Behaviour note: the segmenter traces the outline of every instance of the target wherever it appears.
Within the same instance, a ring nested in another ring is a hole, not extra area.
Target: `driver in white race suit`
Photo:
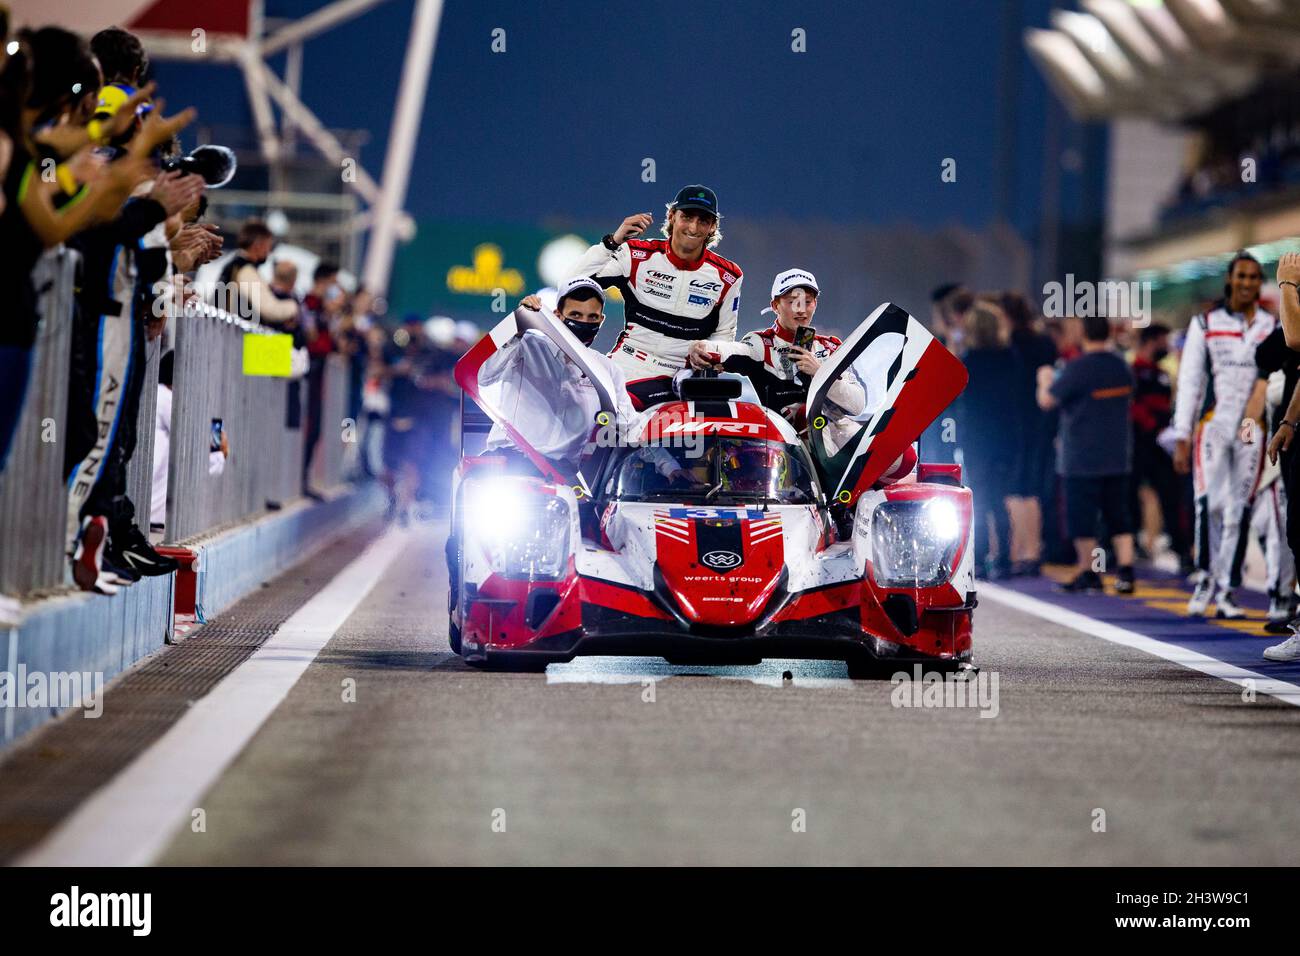
[[[479,373],[479,386],[498,390],[494,403],[523,439],[537,452],[570,473],[576,472],[601,406],[594,384],[548,337],[534,330],[527,330],[507,342],[485,361]],[[606,356],[590,348],[604,320],[604,293],[594,280],[577,276],[559,286],[555,315],[587,349],[585,358],[593,367],[603,367],[612,382],[619,434],[634,438],[640,431],[642,417],[636,412],[627,393],[624,373]],[[503,426],[494,423],[486,442],[486,450],[517,456],[514,462],[530,470]],[[670,456],[656,449],[652,455],[656,468],[666,479],[681,477],[681,468]],[[538,311],[543,307],[539,297],[531,294],[520,302],[523,307]]]
[[[1278,324],[1276,318],[1257,304],[1263,276],[1259,262],[1242,251],[1229,264],[1224,300],[1191,321],[1181,356],[1173,421],[1175,469],[1184,474],[1192,470],[1196,499],[1196,561],[1202,575],[1188,604],[1188,614],[1204,615],[1213,599],[1217,618],[1236,619],[1245,615],[1233,598],[1232,589],[1239,586],[1253,503],[1263,463],[1264,442],[1245,443],[1239,429],[1257,376],[1256,349]]]
[[[782,414],[801,433],[806,430],[805,407],[810,383],[824,362],[842,345],[836,336],[815,334],[811,328],[821,294],[814,274],[803,268],[790,268],[778,274],[772,282],[770,307],[765,310],[775,316],[770,328],[746,333],[737,343],[698,342],[723,369],[749,376],[764,405]],[[826,444],[832,455],[844,446],[863,426],[862,417],[867,410],[867,392],[852,370],[846,370],[828,389]],[[887,484],[910,473],[917,461],[914,451],[909,451],[880,479]],[[796,345],[798,340],[810,335],[812,340]]]
[[[626,374],[629,392],[637,410],[674,399],[672,376],[686,367],[705,368],[709,366],[701,339],[713,343],[735,341],[743,272],[736,264],[711,251],[721,238],[716,194],[704,185],[689,185],[679,191],[661,228],[665,239],[638,239],[652,223],[650,213],[628,216],[617,230],[589,249],[573,268],[574,274],[591,277],[607,288],[617,287],[625,306],[625,326],[609,356]]]

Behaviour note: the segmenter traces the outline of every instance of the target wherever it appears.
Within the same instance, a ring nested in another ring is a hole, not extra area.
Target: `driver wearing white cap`
[[[773,325],[764,330],[746,333],[737,343],[706,343],[724,369],[749,376],[764,405],[781,413],[802,433],[806,430],[806,400],[811,381],[821,366],[842,344],[836,336],[818,335],[812,325],[820,292],[815,276],[806,269],[792,268],[779,273],[772,282],[770,307],[763,311],[775,313]],[[847,371],[828,388],[825,409],[828,424],[823,434],[830,454],[836,453],[862,429],[861,421],[866,410],[866,390],[854,373]],[[910,474],[918,461],[914,447],[901,454],[879,481],[888,485]]]
[[[736,343],[710,342],[706,345],[726,370],[749,375],[765,405],[780,412],[800,427],[804,424],[798,420],[812,379],[821,365],[842,343],[837,337],[816,334],[812,324],[818,301],[819,289],[815,276],[809,270],[794,268],[779,273],[772,283],[770,307],[763,311],[775,313],[775,320],[770,328],[747,333]],[[848,416],[860,414],[865,409],[865,393],[861,385],[850,376],[839,379],[829,390],[828,398]]]

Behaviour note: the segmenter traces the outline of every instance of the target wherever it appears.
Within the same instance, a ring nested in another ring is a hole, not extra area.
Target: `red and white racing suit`
[[[790,353],[794,342],[794,334],[775,322],[770,328],[746,333],[737,343],[716,343],[716,350],[726,369],[750,376],[765,405],[779,412],[803,431],[805,406],[811,377],[800,374]],[[825,435],[828,450],[833,454],[843,447],[864,425],[867,397],[865,388],[851,369],[846,369],[827,390],[828,405],[825,409],[828,422]],[[834,336],[817,335],[808,351],[822,364],[843,344]],[[917,463],[916,451],[910,448],[880,481],[890,483],[910,473]]]
[[[1221,307],[1194,317],[1188,329],[1180,363],[1173,424],[1175,438],[1193,440],[1192,464],[1196,501],[1196,561],[1221,591],[1239,586],[1247,539],[1242,529],[1249,527],[1252,507],[1264,461],[1265,442],[1244,443],[1239,428],[1258,373],[1255,358],[1256,347],[1276,328],[1277,318],[1258,306],[1252,322]],[[1196,424],[1209,394],[1213,404],[1198,430]]]
[[[736,264],[706,249],[701,258],[690,263],[674,255],[667,239],[649,240],[630,239],[612,251],[600,243],[593,245],[575,266],[571,274],[592,277],[605,288],[616,287],[624,300],[625,326],[609,356],[626,373],[628,389],[638,409],[672,399],[671,377],[686,366],[690,343],[697,340],[734,342],[739,310],[742,271]]]

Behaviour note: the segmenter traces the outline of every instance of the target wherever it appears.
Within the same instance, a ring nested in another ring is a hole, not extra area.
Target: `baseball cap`
[[[685,186],[680,190],[670,208],[675,209],[699,209],[710,213],[719,218],[717,198],[713,190],[706,186],[699,184]]]
[[[780,273],[774,278],[771,290],[771,298],[775,299],[796,287],[806,287],[819,294],[819,287],[814,275],[806,270],[793,268]]]
[[[124,83],[111,83],[100,88],[94,118],[102,120],[112,117],[137,91],[135,87]],[[152,110],[152,103],[143,103],[138,106],[136,111],[138,116],[142,116]]]
[[[604,291],[599,284],[589,277],[580,276],[571,278],[560,283],[557,288],[556,299],[557,307],[564,298],[578,290],[584,288],[593,290],[603,304],[606,300]]]

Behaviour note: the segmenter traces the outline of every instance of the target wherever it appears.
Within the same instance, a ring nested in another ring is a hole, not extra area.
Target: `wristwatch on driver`
[[[601,241],[604,246],[611,251],[616,251],[621,244],[615,240],[613,234],[606,234]]]
[[[1285,425],[1292,428],[1293,431],[1300,432],[1300,423],[1289,421],[1284,419],[1279,422],[1279,427]]]

